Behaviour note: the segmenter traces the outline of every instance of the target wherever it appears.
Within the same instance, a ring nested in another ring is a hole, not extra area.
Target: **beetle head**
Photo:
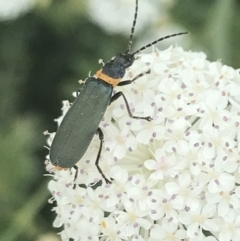
[[[124,77],[126,69],[132,65],[135,60],[134,56],[132,54],[120,53],[113,59],[107,63],[106,64],[103,68],[103,73],[111,77],[116,79]]]
[[[118,64],[120,68],[124,68],[125,69],[131,66],[135,60],[134,56],[131,54],[129,54],[121,53],[117,55],[113,61],[117,66]]]

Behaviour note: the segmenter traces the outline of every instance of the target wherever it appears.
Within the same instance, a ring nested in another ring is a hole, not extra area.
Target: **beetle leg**
[[[95,163],[96,166],[99,172],[100,173],[107,184],[112,183],[111,181],[107,179],[99,165],[100,155],[101,157],[102,145],[104,140],[104,136],[103,132],[99,127],[97,130],[99,136],[100,142],[100,146],[97,157]]]
[[[74,177],[74,182],[75,182],[78,176],[78,169],[77,165],[74,165],[73,167],[75,170],[76,171]],[[76,187],[76,183],[74,183],[73,188],[74,190]]]
[[[128,80],[120,82],[119,83],[117,86],[121,86],[128,85],[132,83],[139,78],[147,74],[150,74],[150,70],[147,71],[138,75],[134,78],[132,80]]]
[[[120,97],[122,96],[125,102],[129,116],[132,118],[137,119],[143,119],[149,121],[153,120],[152,119],[150,116],[144,117],[134,116],[131,111],[130,108],[129,104],[124,94],[122,93],[124,92],[119,91],[121,92],[118,92],[114,95],[112,97],[110,101],[110,104],[116,100]]]

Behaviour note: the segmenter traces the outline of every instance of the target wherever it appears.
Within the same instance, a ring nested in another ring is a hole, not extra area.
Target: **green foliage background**
[[[58,230],[51,228],[55,215],[51,210],[52,206],[48,204],[47,200],[50,196],[47,186],[49,178],[42,176],[45,172],[44,161],[48,151],[44,147],[46,137],[42,135],[44,130],[55,131],[57,126],[52,120],[60,115],[61,100],[68,99],[73,100],[71,93],[79,87],[77,80],[86,78],[90,70],[94,72],[99,68],[98,59],[108,60],[118,52],[126,48],[127,38],[120,35],[109,35],[89,20],[86,11],[86,0],[51,0],[45,6],[38,5],[28,13],[14,20],[0,22],[0,145],[0,160],[1,164],[0,173],[0,241],[22,241],[39,240],[43,241],[58,240],[54,235]],[[172,20],[185,29],[191,32],[189,49],[193,51],[202,51],[206,52],[210,60],[222,59],[223,63],[238,68],[240,67],[240,0],[177,0],[170,10]],[[141,38],[141,33],[136,37]]]

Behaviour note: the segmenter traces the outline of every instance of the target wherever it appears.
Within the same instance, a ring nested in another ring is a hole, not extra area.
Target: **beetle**
[[[186,34],[189,32],[183,32],[170,35],[160,38],[142,47],[131,54],[131,49],[138,12],[138,0],[136,0],[135,11],[132,27],[127,49],[125,53],[120,53],[114,58],[104,65],[101,69],[97,71],[96,75],[87,78],[80,93],[76,98],[74,102],[64,117],[57,131],[50,148],[50,160],[57,170],[67,169],[75,166],[85,153],[95,134],[98,133],[100,141],[100,145],[95,163],[96,167],[104,180],[108,183],[112,183],[104,174],[99,165],[99,161],[101,154],[104,137],[104,134],[99,125],[108,106],[109,105],[120,97],[122,97],[126,105],[128,113],[131,118],[151,121],[151,117],[139,117],[132,114],[127,100],[123,92],[118,92],[113,95],[113,91],[114,87],[119,86],[129,85],[142,76],[149,73],[149,71],[140,74],[131,80],[121,81],[125,74],[127,68],[128,68],[134,63],[136,54],[149,47],[165,39],[180,35]]]

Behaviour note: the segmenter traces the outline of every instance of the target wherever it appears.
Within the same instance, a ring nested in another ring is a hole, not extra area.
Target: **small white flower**
[[[134,200],[138,205],[141,210],[149,210],[150,207],[148,205],[148,197],[152,194],[153,188],[157,183],[157,180],[154,180],[150,178],[147,180],[143,179],[145,178],[139,174],[135,174],[131,181],[132,185],[132,186],[128,191],[128,198]]]
[[[215,160],[214,162],[210,161],[209,160],[207,164],[204,169],[204,170],[208,175],[209,180],[208,189],[211,193],[214,193],[222,191],[224,188],[225,186],[229,191],[235,185],[234,182],[234,177],[228,173],[225,172],[223,168],[223,158],[220,156],[218,156]]]
[[[238,241],[240,236],[240,215],[237,215],[235,211],[233,210],[231,210],[224,216],[224,220],[221,224],[221,230],[219,236],[219,241]]]
[[[186,230],[183,229],[178,227],[178,222],[172,221],[169,222],[165,217],[160,224],[155,224],[151,230],[150,235],[150,239],[149,237],[148,241],[156,241],[160,240],[169,241],[180,241],[186,238],[187,238]]]
[[[161,140],[164,136],[164,131],[165,133],[164,127],[160,124],[162,124],[163,118],[156,118],[149,122],[145,120],[139,121],[135,121],[132,126],[131,129],[138,132],[137,136],[137,140],[138,142],[143,144],[147,144],[154,141],[154,139]]]
[[[133,135],[126,129],[120,130],[113,125],[110,125],[105,128],[105,131],[109,133],[109,136],[106,136],[105,147],[107,151],[111,153],[112,151],[113,156],[117,158],[117,159],[121,159],[125,156],[127,151],[130,150],[135,150],[137,146],[137,142]]]
[[[185,212],[181,211],[179,219],[183,224],[187,225],[187,231],[188,237],[192,238],[200,236],[202,232],[202,229],[212,232],[217,232],[219,229],[218,224],[217,226],[216,222],[213,217],[216,211],[216,206],[211,204],[206,204],[206,205],[193,211]]]
[[[177,180],[179,182],[169,182],[165,184],[165,187],[169,195],[174,196],[176,201],[180,203],[185,205],[186,207],[192,209],[190,210],[195,210],[200,204],[199,196],[203,188],[198,185],[198,182],[193,182],[195,181],[191,179],[191,177],[188,173],[184,173],[179,176]]]
[[[234,189],[229,188],[225,187],[226,188],[217,193],[206,192],[206,199],[209,203],[218,204],[218,214],[220,217],[224,217],[229,213],[230,209],[234,209],[236,210],[240,208],[240,200],[237,196]]]
[[[166,190],[164,189],[160,191],[155,189],[151,193],[148,198],[148,204],[150,209],[149,213],[149,217],[153,220],[160,220],[165,216],[169,221],[172,220],[178,220],[179,215],[178,211],[183,209],[184,208],[184,204],[178,200],[175,199],[175,196],[171,196],[167,194]]]
[[[184,165],[179,165],[183,162],[181,161],[180,160],[180,164],[176,162],[178,161],[174,154],[167,154],[164,150],[160,149],[157,149],[154,155],[155,159],[152,159],[146,160],[144,164],[147,169],[153,171],[150,177],[154,179],[158,179],[171,178],[175,177],[179,172],[178,168],[182,169]]]
[[[214,157],[226,154],[229,149],[234,147],[235,145],[235,141],[234,141],[232,136],[228,135],[231,134],[228,130],[228,128],[223,131],[218,129],[211,126],[208,126],[203,129],[204,133],[202,137],[202,140],[204,144],[203,151],[203,156],[210,159],[214,158]]]
[[[222,95],[220,91],[221,90],[208,90],[204,92],[205,98],[205,100],[199,103],[198,108],[202,111],[198,111],[199,115],[200,117],[201,115],[201,120],[199,128],[203,129],[206,125],[206,127],[214,125],[218,125],[219,126],[223,124],[227,125],[227,121],[224,122],[224,117],[228,119],[229,119],[230,113],[226,108],[228,103],[228,99],[223,96]]]
[[[146,217],[147,215],[147,211],[144,211],[140,210],[137,206],[133,206],[129,208],[126,207],[125,210],[127,211],[116,211],[114,212],[116,220],[118,223],[118,224],[122,226],[122,231],[123,229],[127,236],[131,236],[135,234],[138,234],[140,228],[146,229],[147,230],[150,228],[151,224],[152,223],[143,217]]]
[[[101,223],[101,228],[102,236],[108,240],[111,241],[119,241],[127,239],[126,237],[127,237],[124,233],[122,229],[122,226],[118,225],[113,217],[106,217],[108,218],[104,218]]]

